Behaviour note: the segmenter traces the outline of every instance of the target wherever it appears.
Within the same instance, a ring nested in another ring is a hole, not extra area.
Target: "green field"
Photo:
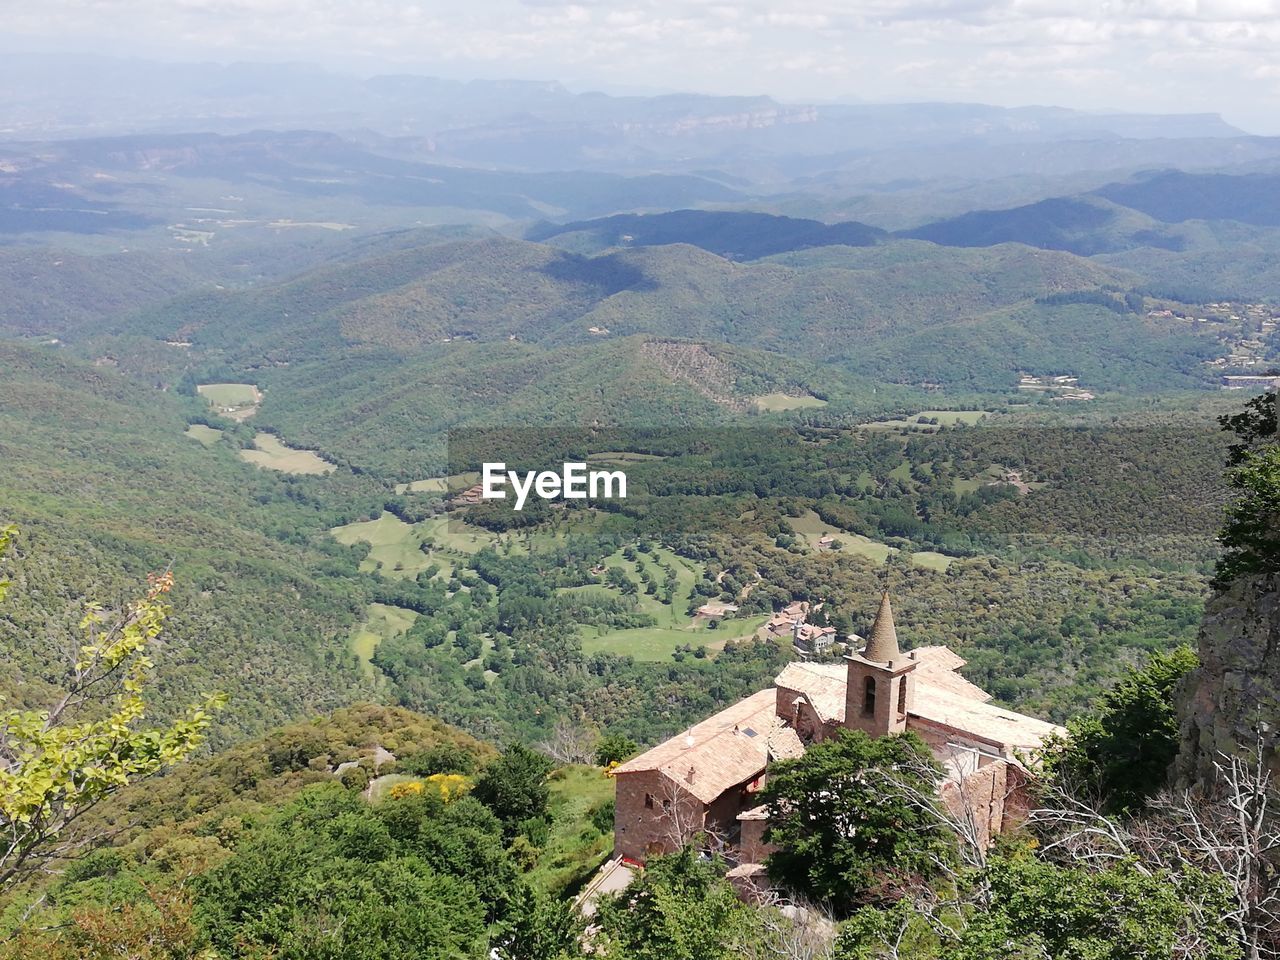
[[[457,563],[495,541],[495,536],[482,528],[469,525],[463,521],[442,516],[411,525],[385,510],[378,519],[367,521],[360,521],[333,528],[330,532],[340,542],[348,545],[363,541],[371,545],[370,553],[361,564],[360,570],[392,578],[414,577],[433,564],[441,567],[437,577],[447,579],[452,576]],[[431,553],[423,552],[422,543],[428,544]]]
[[[217,411],[237,421],[242,421],[252,416],[261,402],[262,396],[256,385],[231,383],[198,384],[197,390]]]
[[[407,492],[446,492],[448,488],[448,479],[443,477],[418,480],[408,483],[398,483],[395,488],[396,494],[403,494]]]
[[[798,518],[788,518],[788,523],[798,536],[803,537],[812,549],[817,549],[818,540],[827,534],[841,542],[843,551],[863,556],[877,564],[884,564],[890,556],[898,552],[896,548],[861,535],[840,530],[826,523],[811,509]],[[922,551],[912,555],[913,565],[942,572],[946,570],[952,558],[936,552]]]
[[[694,585],[703,573],[697,564],[676,554],[664,547],[655,546],[650,553],[637,553],[637,560],[643,562],[660,584],[666,579],[662,563],[670,564],[675,570],[677,583],[672,604],[664,604],[658,597],[646,594],[643,588],[636,598],[638,610],[654,617],[655,626],[607,631],[585,626],[580,633],[584,653],[606,652],[633,657],[638,661],[653,662],[668,661],[677,647],[704,645],[711,651],[721,650],[727,641],[751,636],[768,618],[761,617],[745,620],[725,619],[714,629],[690,617],[687,612]],[[626,560],[619,551],[602,561],[605,566],[621,568],[631,580],[641,583],[636,563]],[[614,589],[600,585],[566,588],[571,591],[595,591],[616,594]]]
[[[870,422],[859,425],[859,429],[870,430],[888,430],[932,432],[940,426],[953,426],[957,424],[974,424],[990,415],[990,411],[974,410],[925,410],[905,418]],[[919,417],[935,418],[940,422],[936,425],[919,423]]]
[[[417,612],[399,607],[378,603],[371,603],[368,609],[366,620],[354,629],[350,642],[350,649],[360,659],[362,668],[368,676],[373,676],[376,671],[371,661],[378,645],[381,641],[403,633],[411,627],[418,616]]]
[[[495,542],[498,537],[483,528],[469,524],[455,517],[440,516],[423,521],[415,526],[422,537],[438,549],[466,554],[476,553]]]
[[[223,406],[242,406],[255,404],[261,399],[256,386],[252,384],[224,383],[198,385],[197,391],[211,403]]]
[[[317,455],[314,451],[300,450],[289,447],[272,434],[259,432],[254,438],[255,450],[241,450],[240,455],[243,460],[261,467],[294,474],[318,475],[334,471],[337,467]]]
[[[403,494],[407,492],[427,492],[444,493],[463,490],[479,482],[481,474],[474,472],[467,472],[444,477],[427,478],[407,483],[398,483],[395,488],[397,494]]]
[[[217,443],[222,436],[223,431],[208,426],[204,424],[190,424],[184,434],[209,448]]]
[[[355,522],[334,528],[329,532],[341,543],[350,545],[359,542],[368,543],[371,548],[369,554],[361,564],[360,569],[366,572],[377,572],[386,577],[397,578],[414,577],[433,562],[420,548],[423,537],[416,528],[385,510],[378,519],[369,521]]]
[[[549,809],[552,820],[549,840],[543,847],[535,866],[525,877],[535,888],[556,896],[572,892],[590,877],[612,850],[612,832],[600,833],[591,822],[591,812],[614,797],[616,782],[594,766],[565,766],[551,775]]]
[[[776,392],[757,397],[754,401],[756,408],[763,412],[777,412],[795,409],[816,408],[827,406],[827,401],[811,395],[799,396],[792,396],[784,393]]]
[[[953,558],[943,554],[931,551],[922,551],[912,554],[912,564],[916,566],[940,572],[945,572],[950,564]]]
[[[843,544],[842,549],[850,553],[856,554],[867,558],[878,564],[886,562],[889,556],[897,552],[895,548],[861,535],[845,533],[841,533],[836,536]]]

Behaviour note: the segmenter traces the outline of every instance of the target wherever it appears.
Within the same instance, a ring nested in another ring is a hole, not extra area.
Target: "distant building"
[[[780,637],[792,635],[796,625],[804,623],[811,609],[810,604],[806,601],[794,601],[773,615],[766,624],[766,632],[773,637]]]
[[[796,650],[805,654],[816,655],[826,653],[836,641],[836,633],[835,628],[830,626],[822,627],[802,622],[798,622],[793,625],[792,636],[793,644]]]
[[[649,857],[680,848],[702,832],[712,832],[727,844],[736,874],[760,880],[769,847],[763,842],[769,812],[757,801],[772,762],[802,756],[809,744],[820,742],[849,727],[877,737],[912,730],[928,744],[947,774],[939,790],[946,804],[975,813],[987,839],[1018,821],[1028,807],[1027,785],[1033,773],[1024,763],[1061,727],[990,704],[991,696],[958,674],[965,661],[943,646],[923,647],[904,653],[900,650],[889,595],[884,595],[866,648],[847,655],[845,665],[795,662],[776,677],[773,687],[758,692],[616,768],[615,852],[619,857],[642,864]]]
[[[1222,378],[1223,389],[1231,389],[1262,388],[1268,390],[1274,390],[1280,387],[1280,375],[1227,375]]]

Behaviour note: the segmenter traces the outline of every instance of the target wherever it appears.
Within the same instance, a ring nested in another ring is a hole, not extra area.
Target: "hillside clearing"
[[[378,645],[381,641],[406,632],[419,617],[415,611],[380,603],[370,603],[364,622],[354,629],[350,642],[350,650],[360,659],[362,671],[368,676],[374,676],[377,672],[371,661]]]
[[[238,422],[246,420],[255,414],[262,400],[262,395],[256,385],[237,383],[210,383],[196,386],[197,392],[207,400],[213,408],[223,415]]]
[[[364,572],[376,572],[388,578],[402,578],[413,577],[430,565],[431,560],[420,548],[423,538],[414,527],[389,512],[384,511],[376,520],[359,521],[333,528],[330,532],[339,542],[348,545],[363,542],[370,545],[370,553],[361,563],[359,569]]]
[[[328,462],[313,451],[291,448],[277,437],[268,433],[258,433],[254,438],[255,450],[240,450],[241,459],[258,466],[288,473],[308,475],[320,475],[336,470],[336,465]]]
[[[941,427],[949,427],[959,424],[972,425],[990,415],[990,411],[978,410],[925,410],[904,418],[870,422],[859,425],[858,429],[869,430],[893,430],[907,432],[934,432]],[[923,420],[937,420],[937,424],[920,422]]]
[[[207,447],[212,447],[222,437],[223,431],[208,426],[204,424],[191,424],[186,428],[185,435]]]
[[[763,412],[777,412],[795,409],[818,408],[827,406],[827,401],[811,395],[794,396],[779,392],[775,392],[757,397],[753,401],[757,409]]]

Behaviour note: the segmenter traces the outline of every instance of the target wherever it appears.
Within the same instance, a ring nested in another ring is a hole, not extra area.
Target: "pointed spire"
[[[885,590],[882,594],[880,606],[867,644],[862,654],[865,659],[880,663],[887,663],[901,658],[889,593]]]

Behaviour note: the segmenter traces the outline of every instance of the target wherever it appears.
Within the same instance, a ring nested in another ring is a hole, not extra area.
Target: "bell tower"
[[[917,665],[914,655],[903,655],[899,647],[890,598],[887,590],[882,595],[879,609],[865,649],[860,653],[848,654],[846,702],[844,726],[862,731],[874,737],[903,732],[912,703],[914,688],[914,671]]]

